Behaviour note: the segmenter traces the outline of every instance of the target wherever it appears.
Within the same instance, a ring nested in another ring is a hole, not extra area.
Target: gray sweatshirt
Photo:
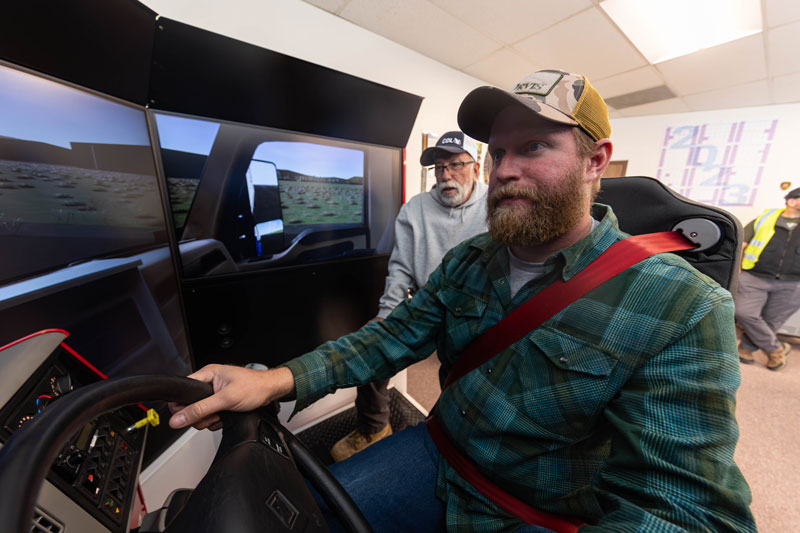
[[[487,186],[478,179],[468,200],[460,206],[450,207],[442,202],[436,185],[428,192],[418,194],[402,206],[395,222],[395,243],[389,262],[384,294],[380,299],[378,317],[385,318],[400,303],[407,298],[409,289],[415,290],[423,286],[432,272],[439,266],[446,252],[462,241],[487,231],[486,220]]]

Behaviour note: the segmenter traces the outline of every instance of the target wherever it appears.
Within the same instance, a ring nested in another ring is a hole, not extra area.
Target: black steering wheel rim
[[[0,501],[0,522],[8,531],[29,532],[38,493],[50,467],[69,438],[85,424],[96,417],[122,407],[148,401],[166,401],[189,404],[210,396],[214,392],[211,384],[183,377],[162,375],[145,375],[103,381],[86,386],[65,396],[14,434],[0,451],[0,487],[17,487],[18,490],[8,491]],[[321,494],[326,501],[345,502],[341,509],[334,509],[342,520],[356,531],[372,531],[363,516],[344,490],[316,457],[309,453],[303,453],[302,445],[286,431],[300,468],[306,477],[320,475],[321,479],[309,479],[316,487],[333,493]]]

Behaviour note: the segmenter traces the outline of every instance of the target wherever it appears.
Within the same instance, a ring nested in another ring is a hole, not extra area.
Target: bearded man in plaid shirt
[[[445,435],[494,485],[536,510],[577,519],[581,531],[755,531],[748,487],[732,458],[739,431],[735,419],[735,396],[740,380],[731,294],[676,255],[656,253],[584,295],[445,389],[433,411]],[[584,76],[550,70],[530,74],[510,91],[484,86],[469,93],[459,109],[459,126],[468,136],[488,142],[492,165],[488,202],[488,231],[454,247],[414,297],[398,306],[389,316],[265,373],[212,364],[190,376],[214,384],[215,395],[191,406],[176,406],[171,426],[219,427],[218,410],[249,410],[279,398],[296,397],[298,410],[336,389],[387,378],[437,349],[444,377],[469,343],[555,280],[569,280],[614,243],[625,238],[610,207],[592,202],[612,152],[607,107]],[[378,531],[549,531],[534,523],[524,523],[479,491],[439,454],[423,424],[400,432],[330,468]],[[330,516],[329,524],[334,531],[341,526]]]

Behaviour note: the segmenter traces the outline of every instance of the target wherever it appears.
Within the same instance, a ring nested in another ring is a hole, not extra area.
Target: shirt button
[[[455,310],[456,313],[461,313],[461,307],[456,307]]]
[[[492,368],[488,368],[487,371],[488,374],[491,374],[492,372]]]
[[[564,357],[562,357],[558,360],[563,364],[567,364],[568,362],[568,358]]]
[[[466,416],[466,412],[465,410],[461,410],[460,412],[461,416]]]

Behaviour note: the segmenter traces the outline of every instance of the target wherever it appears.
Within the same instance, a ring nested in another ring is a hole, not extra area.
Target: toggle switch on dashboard
[[[159,425],[159,418],[158,413],[152,408],[147,411],[147,416],[127,428],[126,431],[130,433],[139,429],[143,427],[149,423],[152,427]]]

